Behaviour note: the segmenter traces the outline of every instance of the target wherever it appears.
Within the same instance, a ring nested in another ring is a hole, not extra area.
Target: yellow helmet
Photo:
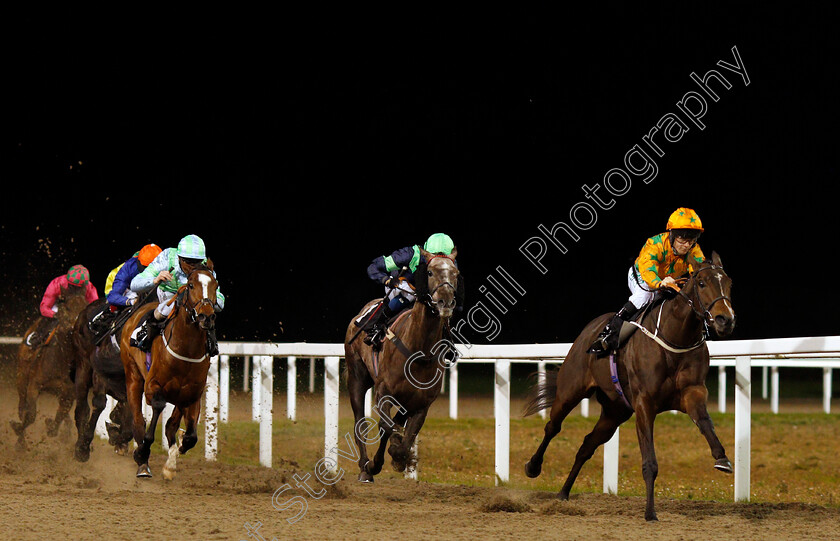
[[[670,215],[666,228],[669,231],[677,229],[688,230],[696,230],[698,234],[704,231],[701,220],[695,211],[689,208],[683,207],[679,208]]]

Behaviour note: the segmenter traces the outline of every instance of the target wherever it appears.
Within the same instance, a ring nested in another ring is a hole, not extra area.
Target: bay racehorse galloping
[[[197,444],[196,426],[200,410],[200,400],[204,391],[210,363],[207,347],[207,331],[214,328],[218,285],[213,272],[212,262],[208,259],[207,264],[194,266],[188,273],[187,282],[170,301],[176,303],[161,332],[154,340],[149,354],[129,345],[131,334],[147,313],[155,308],[156,303],[144,304],[127,321],[121,334],[120,349],[126,380],[127,400],[133,415],[133,432],[137,447],[134,452],[134,459],[138,466],[137,477],[152,477],[148,461],[159,417],[167,403],[174,404],[174,409],[165,427],[165,435],[169,444],[169,456],[163,469],[164,478],[171,479],[175,477],[177,456],[186,452]],[[152,409],[152,418],[147,427],[142,410],[143,395]],[[185,422],[185,431],[180,446],[175,444],[182,417]]]
[[[103,337],[98,337],[91,329],[90,322],[104,310],[108,310],[109,306],[105,298],[92,303],[81,312],[77,318],[73,333],[73,343],[75,351],[75,365],[74,380],[76,396],[75,420],[78,436],[74,455],[76,459],[83,462],[89,459],[91,443],[99,417],[106,407],[108,394],[117,401],[106,425],[109,436],[109,443],[114,446],[117,453],[124,455],[132,438],[132,415],[127,403],[125,374],[117,341],[121,327],[120,322],[124,322],[136,307],[127,307],[114,320],[115,328]],[[92,395],[89,405],[88,398],[92,390]]]
[[[35,322],[26,332],[24,342],[19,348],[16,375],[16,382],[19,398],[19,413],[20,421],[10,421],[11,425],[18,438],[18,448],[26,448],[25,429],[34,422],[37,410],[37,399],[42,391],[49,391],[58,397],[58,406],[54,419],[46,418],[48,436],[55,436],[61,423],[69,420],[69,412],[74,400],[74,387],[72,376],[74,355],[71,340],[72,329],[77,316],[88,304],[83,287],[70,286],[61,290],[57,305],[58,311],[55,315],[51,332],[44,342],[33,348],[27,342],[39,325],[43,325],[46,321]]]
[[[355,322],[378,301],[370,301],[348,327],[345,339],[345,353],[348,387],[355,423],[355,440],[359,450],[360,482],[373,482],[373,476],[379,473],[383,465],[386,445],[390,442],[388,450],[392,457],[392,464],[397,471],[404,471],[411,460],[411,448],[425,420],[429,408],[441,390],[444,361],[456,351],[448,337],[447,328],[456,305],[459,272],[454,260],[458,252],[454,249],[449,256],[433,254],[420,250],[427,263],[418,267],[415,273],[417,299],[412,308],[404,310],[391,325],[380,351],[355,338],[359,332]],[[366,446],[358,427],[363,426],[365,393],[373,386],[373,403],[379,415],[379,447],[372,461],[368,460]],[[396,407],[396,416],[391,416],[391,407]]]
[[[568,499],[571,488],[581,468],[599,446],[608,441],[620,425],[635,413],[637,434],[642,458],[642,470],[646,488],[646,520],[657,520],[654,505],[654,484],[658,471],[653,438],[654,419],[658,413],[676,409],[689,415],[707,441],[718,470],[731,473],[733,469],[716,434],[706,407],[708,393],[705,382],[709,367],[709,352],[705,343],[706,329],[711,326],[719,337],[728,336],[734,329],[735,315],[731,302],[731,280],[724,271],[717,253],[713,253],[711,259],[699,264],[678,294],[643,315],[638,328],[643,332],[635,332],[620,350],[613,367],[611,357],[597,358],[586,350],[613,314],[605,314],[589,323],[575,341],[555,378],[547,376],[534,387],[524,415],[530,415],[550,406],[551,410],[542,443],[525,467],[526,475],[533,478],[540,474],[544,454],[551,439],[560,432],[563,420],[582,399],[595,395],[601,406],[601,415],[592,432],[585,437],[566,481],[558,495],[562,499]],[[617,372],[617,383],[611,376]]]

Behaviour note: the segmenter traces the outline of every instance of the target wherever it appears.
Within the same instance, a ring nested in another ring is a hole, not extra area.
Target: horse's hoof
[[[21,422],[17,421],[10,421],[11,428],[12,428],[16,435],[21,436],[23,432],[23,426]]]
[[[370,483],[370,484],[374,483],[374,479],[373,475],[372,475],[366,471],[361,471],[363,472],[360,472],[358,480],[363,483]]]
[[[562,490],[557,494],[557,498],[562,501],[568,501],[569,499],[569,492],[567,492]]]
[[[176,476],[176,474],[177,470],[175,470],[164,467],[162,471],[163,478],[168,481],[169,481],[173,480]]]
[[[87,462],[90,457],[90,448],[85,449],[84,447],[76,447],[74,454],[74,458],[79,462]]]
[[[139,466],[137,472],[136,477],[141,478],[151,478],[152,474],[149,466],[147,463]]]
[[[646,513],[645,516],[645,520],[648,522],[657,522],[658,518],[655,512]]]
[[[717,460],[714,465],[714,468],[725,473],[733,473],[733,468],[731,463],[729,459],[725,457]]]
[[[525,472],[527,477],[531,478],[535,478],[539,476],[541,472],[541,465],[534,467],[531,461],[528,461],[525,466]]]

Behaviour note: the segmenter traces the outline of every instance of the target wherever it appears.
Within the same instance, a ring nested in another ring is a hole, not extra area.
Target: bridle
[[[433,295],[442,287],[447,286],[453,289],[453,291],[457,292],[456,286],[447,281],[442,281],[432,290],[420,296],[419,300],[431,310],[433,315],[438,316],[439,312],[433,299]],[[449,256],[441,254],[435,254],[427,261],[427,265],[437,258],[444,258],[454,263],[454,260]]]
[[[213,309],[215,304],[208,297],[204,297],[200,300],[191,306],[189,303],[189,295],[185,288],[182,294],[183,296],[182,305],[187,313],[192,324],[198,324],[198,309],[205,305],[209,305]],[[188,282],[189,282],[193,274],[204,270],[206,269],[193,269],[188,276]],[[185,286],[186,288],[190,286]]]
[[[679,294],[686,300],[696,316],[704,323],[705,328],[705,332],[708,336],[708,326],[713,323],[713,318],[710,312],[712,308],[717,302],[725,300],[732,303],[731,298],[722,293],[707,305],[703,303],[696,286],[693,289],[694,295],[696,299],[696,304],[681,288]],[[702,268],[696,272],[690,275],[689,282],[693,281],[703,272],[707,270],[723,270],[722,266],[712,264]]]
[[[183,307],[189,318],[190,323],[194,325],[198,325],[198,309],[205,304],[209,305],[213,308],[213,303],[209,298],[204,297],[192,306],[189,305],[189,295],[187,290],[190,285],[186,285],[181,287],[179,291],[173,299],[176,303],[176,307]],[[174,351],[170,345],[172,330],[170,326],[170,339],[167,341],[165,329],[161,334],[165,348],[172,356],[180,360],[193,363],[199,363],[209,356],[206,352],[201,358],[192,358],[181,355]],[[188,283],[194,273],[209,269],[200,268],[198,269],[193,269],[188,276]],[[173,310],[166,322],[174,318],[176,310]]]
[[[684,292],[685,287],[678,290],[678,294],[688,303],[694,314],[703,324],[703,330],[698,341],[686,348],[672,343],[660,335],[660,323],[662,310],[664,302],[660,305],[655,329],[653,333],[639,323],[633,321],[629,322],[636,326],[646,335],[665,349],[674,353],[684,353],[702,346],[710,335],[709,327],[714,321],[709,310],[718,302],[726,299],[731,303],[731,299],[727,296],[722,294],[707,305],[703,303],[695,284],[692,290],[694,300]],[[719,269],[723,270],[722,266],[712,264],[695,272],[688,278],[687,283],[692,283],[703,271]]]

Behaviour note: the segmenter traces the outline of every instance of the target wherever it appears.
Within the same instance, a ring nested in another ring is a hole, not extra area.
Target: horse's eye
[[[698,285],[702,288],[706,287],[705,286],[705,283],[701,280],[698,280]]]
[[[432,271],[428,270],[430,271],[427,271],[427,275],[431,277],[432,275],[433,277],[433,275]]]

